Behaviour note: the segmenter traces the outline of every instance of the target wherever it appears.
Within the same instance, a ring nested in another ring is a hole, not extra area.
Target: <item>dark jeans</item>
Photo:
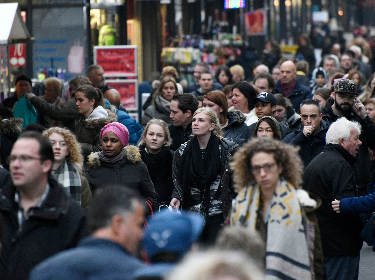
[[[205,222],[205,226],[201,235],[200,242],[204,245],[211,245],[215,243],[217,235],[223,226],[224,222],[224,218],[222,213],[218,215],[210,216],[207,217]]]
[[[355,257],[351,256],[335,256],[333,257],[325,257],[325,258],[326,280],[357,280],[359,272],[359,262],[360,258],[359,256]]]

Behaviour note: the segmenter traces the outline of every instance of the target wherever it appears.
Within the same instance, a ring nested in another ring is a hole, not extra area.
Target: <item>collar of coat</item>
[[[117,117],[115,113],[107,109],[106,109],[108,116],[107,118],[103,118],[90,120],[86,120],[83,118],[81,119],[82,123],[82,125],[88,128],[101,128],[105,125],[112,122],[116,122],[117,121]]]
[[[30,212],[30,217],[34,217],[49,220],[56,220],[62,215],[67,214],[69,207],[69,199],[62,186],[58,184],[55,180],[50,177],[48,181],[50,186],[50,190],[46,198],[41,207],[33,209],[31,213]],[[10,185],[4,187],[0,193],[0,211],[13,212],[16,206],[14,199],[16,189],[14,185],[10,183]]]
[[[125,156],[127,160],[134,164],[138,162],[142,161],[140,152],[138,147],[132,145],[128,145],[124,147],[123,150],[125,152]],[[88,157],[88,163],[90,167],[97,167],[101,165],[101,160],[100,162],[99,156],[100,152],[92,152]]]

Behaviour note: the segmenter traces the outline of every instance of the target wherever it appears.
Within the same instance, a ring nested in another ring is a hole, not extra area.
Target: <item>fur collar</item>
[[[142,161],[140,152],[138,147],[131,145],[129,145],[123,148],[123,149],[125,152],[125,156],[127,160],[134,164],[138,162]],[[90,167],[97,167],[101,165],[101,163],[99,157],[100,152],[92,152],[88,157],[88,163]]]
[[[22,131],[22,126],[23,120],[19,118],[11,118],[9,119],[4,119],[0,121],[0,133],[5,135],[14,134],[19,135]]]

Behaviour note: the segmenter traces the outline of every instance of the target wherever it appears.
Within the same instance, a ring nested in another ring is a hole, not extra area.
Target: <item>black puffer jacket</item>
[[[85,217],[81,208],[77,203],[67,196],[63,188],[54,179],[49,179],[50,190],[45,200],[40,208],[36,208],[30,211],[29,218],[23,224],[22,229],[19,229],[17,219],[18,207],[14,200],[15,192],[15,186],[9,185],[0,190],[0,214],[2,221],[2,226],[3,230],[1,240],[2,244],[0,262],[0,279],[4,280],[8,280],[28,279],[28,275],[32,268],[45,259],[59,252],[76,246],[81,239],[87,235],[87,231]]]
[[[303,127],[301,124],[299,130],[294,131],[288,134],[283,140],[285,142],[290,144],[295,145],[300,147],[299,154],[303,162],[305,167],[310,163],[312,159],[320,153],[323,149],[325,145],[325,139],[326,133],[328,129],[328,123],[322,119],[319,130],[317,134],[313,134],[309,136],[305,136],[303,133]]]
[[[245,123],[246,117],[239,111],[231,111],[233,112],[228,112],[227,116],[228,118],[228,125],[224,128],[222,130],[223,137],[224,137],[234,142],[239,145],[241,145],[246,142],[248,141],[248,140],[251,136],[251,131],[249,127]]]
[[[361,224],[359,214],[338,214],[333,211],[331,203],[334,199],[340,199],[348,197],[358,196],[359,191],[355,173],[353,169],[355,158],[339,145],[329,144],[324,147],[323,152],[314,158],[306,168],[303,176],[304,188],[322,201],[322,206],[316,211],[318,219],[321,233],[324,256],[358,256],[363,243],[360,238]]]
[[[172,176],[172,167],[173,153],[169,147],[164,146],[157,154],[149,153],[146,149],[145,145],[140,146],[140,151],[143,162],[146,164],[149,173],[159,199],[159,204],[169,205],[172,198],[173,185]]]
[[[107,163],[100,160],[99,155],[100,152],[91,153],[88,158],[88,165],[87,178],[91,187],[93,192],[100,188],[113,185],[124,186],[137,191],[145,200],[151,202],[154,209],[156,209],[158,205],[157,201],[158,201],[156,193],[148,171],[146,166],[143,162],[140,155],[138,147],[129,145],[124,147],[125,155],[123,159],[115,163]]]

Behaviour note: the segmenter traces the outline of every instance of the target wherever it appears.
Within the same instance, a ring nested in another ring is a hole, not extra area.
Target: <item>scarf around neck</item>
[[[266,249],[266,279],[312,279],[311,264],[309,258],[309,247],[306,238],[306,230],[304,225],[296,189],[289,183],[282,178],[278,183],[270,204],[269,214],[267,226]],[[240,225],[245,227],[252,231],[256,230],[256,226],[260,202],[260,190],[258,185],[252,185],[242,189],[232,204],[232,211],[230,221],[232,225]]]
[[[99,158],[101,162],[102,161],[106,163],[113,164],[118,162],[124,158],[125,154],[125,150],[123,148],[120,153],[113,157],[108,157],[104,155],[104,154],[102,150],[99,154]]]

